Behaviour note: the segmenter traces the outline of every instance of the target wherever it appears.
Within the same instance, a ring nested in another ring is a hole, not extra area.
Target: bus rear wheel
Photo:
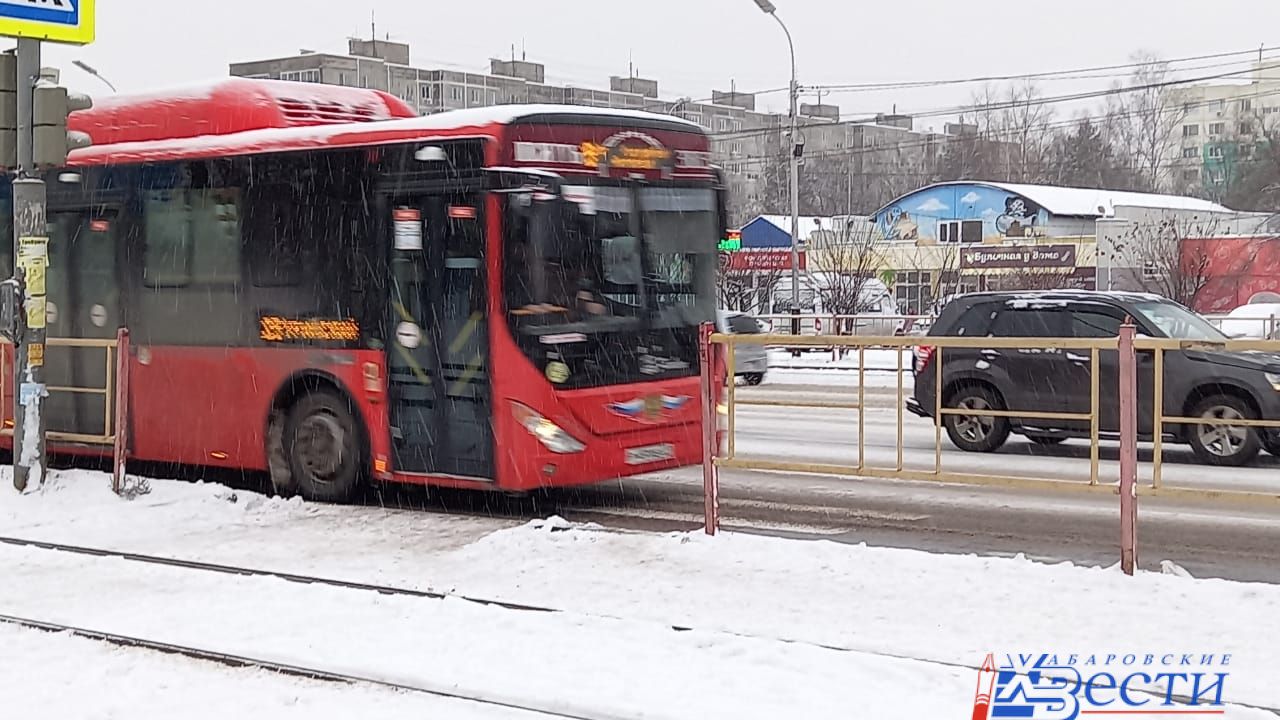
[[[352,498],[359,484],[361,464],[361,447],[359,429],[351,403],[344,397],[334,392],[321,390],[308,393],[298,400],[290,410],[284,428],[283,449],[289,464],[293,484],[305,499],[326,502],[344,502]]]

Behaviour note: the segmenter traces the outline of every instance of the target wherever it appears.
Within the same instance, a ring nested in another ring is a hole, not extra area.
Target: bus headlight
[[[529,407],[520,403],[511,402],[512,410],[514,416],[523,427],[549,450],[558,454],[568,454],[581,452],[585,449],[585,445],[570,435],[560,427]]]

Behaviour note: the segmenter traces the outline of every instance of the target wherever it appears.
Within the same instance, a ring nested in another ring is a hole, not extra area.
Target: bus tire
[[[282,440],[282,448],[289,464],[291,483],[306,500],[325,502],[345,502],[353,497],[360,483],[363,453],[359,426],[351,403],[345,396],[330,390],[313,390],[300,397],[289,410]]]

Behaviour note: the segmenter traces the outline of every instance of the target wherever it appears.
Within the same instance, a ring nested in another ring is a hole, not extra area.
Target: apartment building
[[[1166,100],[1169,115],[1177,120],[1169,152],[1168,165],[1173,171],[1168,184],[1176,190],[1221,192],[1236,178],[1239,164],[1252,158],[1266,138],[1268,131],[1280,128],[1280,58],[1259,60],[1247,82],[1199,84],[1177,87],[1167,91]]]

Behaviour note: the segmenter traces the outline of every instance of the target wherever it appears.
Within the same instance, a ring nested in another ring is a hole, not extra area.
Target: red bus
[[[697,462],[700,456],[697,327],[713,319],[717,245],[724,232],[723,190],[704,132],[694,123],[655,114],[568,106],[504,106],[417,117],[407,105],[384,93],[317,85],[237,79],[186,92],[109,99],[72,117],[72,128],[89,133],[95,144],[72,153],[66,168],[48,174],[50,337],[112,337],[118,325],[131,330],[130,459],[268,471],[278,492],[341,501],[366,480],[519,491],[580,484]],[[54,392],[45,408],[48,428],[69,433],[103,433],[105,396]],[[50,347],[46,367],[50,387],[103,384],[101,353]],[[89,452],[88,446],[50,446],[57,451]]]

